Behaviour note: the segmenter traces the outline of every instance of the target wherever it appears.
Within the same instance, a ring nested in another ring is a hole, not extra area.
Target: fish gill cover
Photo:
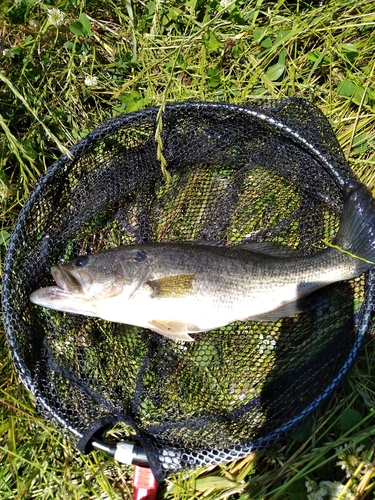
[[[3,292],[4,323],[14,363],[25,386],[34,393],[39,410],[83,452],[91,451],[91,438],[99,437],[111,442],[114,434],[140,442],[158,481],[181,469],[232,460],[273,444],[321,404],[340,383],[350,367],[369,332],[375,279],[372,270],[358,278],[330,285],[311,296],[309,311],[273,322],[239,322],[211,331],[194,334],[195,343],[174,342],[146,329],[42,308],[31,304],[28,296],[36,289],[53,284],[51,266],[106,249],[134,243],[207,240],[229,246],[244,242],[274,242],[289,245],[301,256],[316,254],[335,239],[342,209],[344,181],[354,178],[327,119],[317,108],[302,99],[293,98],[276,101],[261,101],[241,106],[218,103],[190,102],[167,105],[163,114],[162,142],[169,178],[162,174],[156,138],[158,107],[118,117],[101,125],[72,149],[72,158],[65,156],[51,166],[32,193],[15,226],[4,267]]]

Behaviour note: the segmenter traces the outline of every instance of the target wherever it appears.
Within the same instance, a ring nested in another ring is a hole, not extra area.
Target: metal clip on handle
[[[147,457],[142,447],[133,442],[120,441],[115,445],[110,445],[102,441],[96,439],[91,442],[94,449],[100,450],[105,452],[111,455],[115,460],[128,465],[136,464],[139,465],[148,465]]]

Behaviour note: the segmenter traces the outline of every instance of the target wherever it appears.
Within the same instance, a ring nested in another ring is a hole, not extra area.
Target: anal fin
[[[173,340],[188,341],[195,341],[188,333],[188,331],[202,331],[194,325],[188,325],[184,322],[176,320],[154,320],[150,321],[149,320],[150,328],[151,329],[156,332]]]
[[[310,302],[304,297],[302,297],[293,302],[287,303],[275,309],[262,314],[247,318],[243,321],[276,321],[282,318],[286,317],[290,317],[308,310],[310,306]]]

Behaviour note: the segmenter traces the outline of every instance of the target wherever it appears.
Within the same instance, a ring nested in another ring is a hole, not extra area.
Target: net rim
[[[110,126],[112,131],[116,131],[125,125],[134,122],[140,117],[154,121],[156,127],[156,119],[161,107],[157,106],[118,116],[101,124],[71,148],[68,154],[63,155],[49,167],[47,171],[39,180],[19,214],[10,239],[7,253],[4,261],[3,276],[3,290],[2,299],[4,315],[4,327],[8,340],[12,357],[17,371],[23,383],[34,395],[39,394],[30,372],[22,361],[22,356],[10,334],[11,326],[11,319],[8,313],[7,301],[11,284],[11,264],[23,229],[23,225],[36,201],[43,195],[43,191],[47,184],[53,181],[55,175],[84,151],[92,147],[98,137]],[[282,120],[278,120],[267,114],[267,110],[258,110],[242,105],[238,105],[216,102],[186,101],[182,103],[172,103],[166,105],[166,112],[170,109],[181,112],[185,109],[201,111],[220,109],[229,113],[240,113],[264,124],[271,130],[277,130],[307,151],[322,164],[328,173],[341,188],[346,181],[333,164],[311,143]],[[371,321],[372,299],[375,289],[375,270],[369,270],[367,277],[368,288],[365,295],[365,302],[362,307],[362,319],[356,330],[357,334],[356,341],[349,356],[337,376],[318,398],[311,403],[300,415],[289,420],[271,434],[262,438],[257,442],[249,443],[247,454],[258,447],[262,447],[262,442],[271,440],[275,434],[284,434],[294,427],[304,418],[318,407],[337,387],[347,373],[364,341]],[[84,434],[78,431],[41,397],[40,400],[46,410],[67,430],[73,434],[80,440]],[[297,98],[290,98],[283,102],[294,100],[305,101]]]

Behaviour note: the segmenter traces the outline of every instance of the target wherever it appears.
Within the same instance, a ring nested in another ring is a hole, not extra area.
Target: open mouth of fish
[[[81,294],[85,295],[90,285],[89,279],[85,280],[82,276],[76,277],[70,272],[61,267],[57,266],[52,266],[51,273],[54,279],[57,286],[56,289],[68,294]]]
[[[58,266],[51,267],[51,273],[57,285],[39,289],[35,291],[29,296],[32,303],[45,307],[49,307],[58,310],[75,313],[80,313],[82,308],[82,301],[87,302],[87,296],[85,296],[91,284],[91,279],[88,274],[83,276],[81,272],[78,276]]]

